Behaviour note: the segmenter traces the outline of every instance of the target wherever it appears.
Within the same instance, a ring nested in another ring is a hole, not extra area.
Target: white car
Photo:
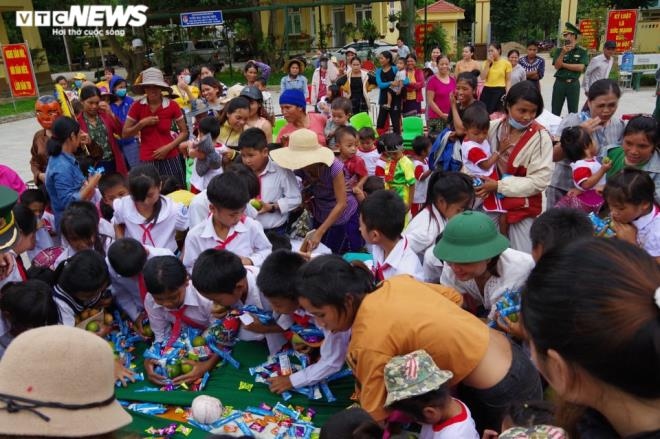
[[[396,54],[398,49],[396,45],[393,45],[383,41],[376,40],[372,46],[367,40],[360,41],[348,44],[337,50],[328,52],[330,57],[335,56],[338,61],[345,60],[347,49],[352,48],[356,50],[358,57],[362,60],[376,56],[386,51],[390,51],[394,54]]]

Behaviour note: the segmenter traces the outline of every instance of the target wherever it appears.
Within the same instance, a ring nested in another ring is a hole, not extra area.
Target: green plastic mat
[[[264,363],[268,354],[265,344],[258,342],[240,342],[234,347],[233,356],[242,365],[238,370],[227,364],[214,369],[204,391],[200,392],[178,391],[164,392],[138,392],[141,388],[157,386],[146,381],[134,383],[125,388],[117,388],[116,397],[123,401],[150,402],[183,407],[188,407],[196,396],[203,394],[219,398],[225,406],[231,406],[239,411],[249,406],[257,406],[263,402],[271,406],[278,402],[284,402],[280,396],[269,391],[266,385],[254,383],[254,379],[249,373],[248,368]],[[324,398],[320,400],[311,400],[292,391],[293,397],[286,404],[314,409],[316,413],[312,421],[319,428],[333,414],[353,404],[350,398],[354,390],[354,381],[351,376],[330,383],[330,387],[337,401],[330,403]],[[122,431],[136,433],[146,436],[144,430],[151,426],[159,428],[175,422],[156,417],[132,413],[134,421]],[[255,384],[251,391],[237,390],[241,381]],[[195,429],[188,438],[206,437],[208,433]],[[180,433],[174,438],[185,438]],[[138,370],[142,371],[142,365],[138,364]],[[142,351],[146,346],[141,346],[138,352]]]

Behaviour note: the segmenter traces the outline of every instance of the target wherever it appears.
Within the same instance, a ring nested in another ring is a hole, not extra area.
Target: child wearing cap
[[[289,212],[297,208],[302,200],[300,189],[294,173],[290,170],[282,168],[269,158],[269,151],[267,143],[267,138],[259,128],[249,128],[239,137],[239,146],[242,162],[255,174],[259,181],[259,193],[257,199],[258,213],[256,219],[263,227],[265,232],[271,231],[281,234],[285,233]]]
[[[384,150],[381,158],[377,163],[375,171],[376,175],[384,179],[386,189],[394,190],[403,199],[409,211],[414,196],[416,181],[413,162],[403,154],[403,139],[399,134],[393,133],[388,133],[380,138],[380,149]]]
[[[240,257],[243,264],[259,266],[271,251],[272,246],[265,235],[261,224],[255,220],[245,215],[246,206],[250,200],[248,189],[241,179],[233,172],[227,172],[213,178],[207,188],[206,194],[210,203],[211,214],[207,219],[190,230],[186,238],[183,262],[187,270],[191,272],[196,259],[204,250],[216,248],[231,251]]]
[[[407,274],[412,276],[419,280],[424,280],[423,271],[419,258],[408,245],[407,239],[401,236],[404,226],[407,209],[401,198],[391,191],[383,190],[378,190],[365,199],[360,208],[360,228],[362,235],[366,242],[372,245],[373,263],[373,270],[376,281],[382,281],[396,275]]]
[[[288,147],[272,150],[270,156],[279,165],[287,169],[295,170],[302,179],[304,196],[303,197],[312,215],[315,231],[307,237],[301,251],[313,251],[321,241],[335,253],[342,253],[348,251],[356,251],[363,245],[359,230],[358,202],[352,191],[348,188],[343,163],[335,157],[331,150],[319,144],[316,132],[302,128],[293,132],[290,137]]]
[[[392,357],[385,366],[384,372],[387,395],[385,406],[391,409],[401,411],[422,424],[420,439],[479,439],[475,423],[467,406],[459,400],[452,397],[448,383],[453,377],[453,372],[439,369],[433,359],[425,350],[418,350],[405,355]]]

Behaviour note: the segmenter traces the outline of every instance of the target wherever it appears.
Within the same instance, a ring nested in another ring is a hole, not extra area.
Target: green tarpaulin
[[[233,356],[242,364],[238,370],[227,364],[215,369],[203,392],[176,391],[166,392],[138,392],[139,389],[157,386],[146,381],[134,383],[125,388],[117,388],[116,395],[118,399],[124,401],[132,401],[151,402],[184,407],[188,407],[196,396],[204,394],[219,398],[225,406],[231,406],[240,411],[248,406],[257,406],[262,402],[271,405],[283,401],[281,397],[270,392],[266,385],[254,383],[254,378],[249,374],[248,369],[264,362],[268,354],[266,346],[262,343],[254,342],[240,342],[234,347]],[[354,382],[351,376],[331,383],[330,387],[337,400],[330,404],[325,398],[313,401],[297,393],[286,404],[313,408],[316,412],[313,422],[318,427],[322,426],[328,417],[352,404],[350,397],[354,390]],[[173,422],[161,418],[133,413],[133,423],[123,430],[145,436],[144,430],[152,425],[157,428],[167,426]],[[238,389],[240,380],[255,384],[250,392]],[[192,439],[206,437],[208,433],[196,429],[187,438]],[[180,433],[174,438],[185,438]],[[137,368],[142,371],[141,363]]]

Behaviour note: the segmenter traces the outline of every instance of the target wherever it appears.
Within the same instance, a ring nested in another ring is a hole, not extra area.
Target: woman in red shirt
[[[188,130],[180,107],[173,101],[163,95],[163,90],[172,93],[171,87],[164,81],[162,72],[154,67],[142,71],[142,82],[133,86],[133,92],[137,94],[144,94],[144,97],[134,102],[129,111],[123,129],[123,137],[135,136],[140,132],[140,162],[154,165],[161,176],[170,175],[178,179],[182,185],[185,185],[186,173],[184,165],[178,151],[178,145],[188,138]],[[173,120],[178,128],[178,135],[171,130]]]

